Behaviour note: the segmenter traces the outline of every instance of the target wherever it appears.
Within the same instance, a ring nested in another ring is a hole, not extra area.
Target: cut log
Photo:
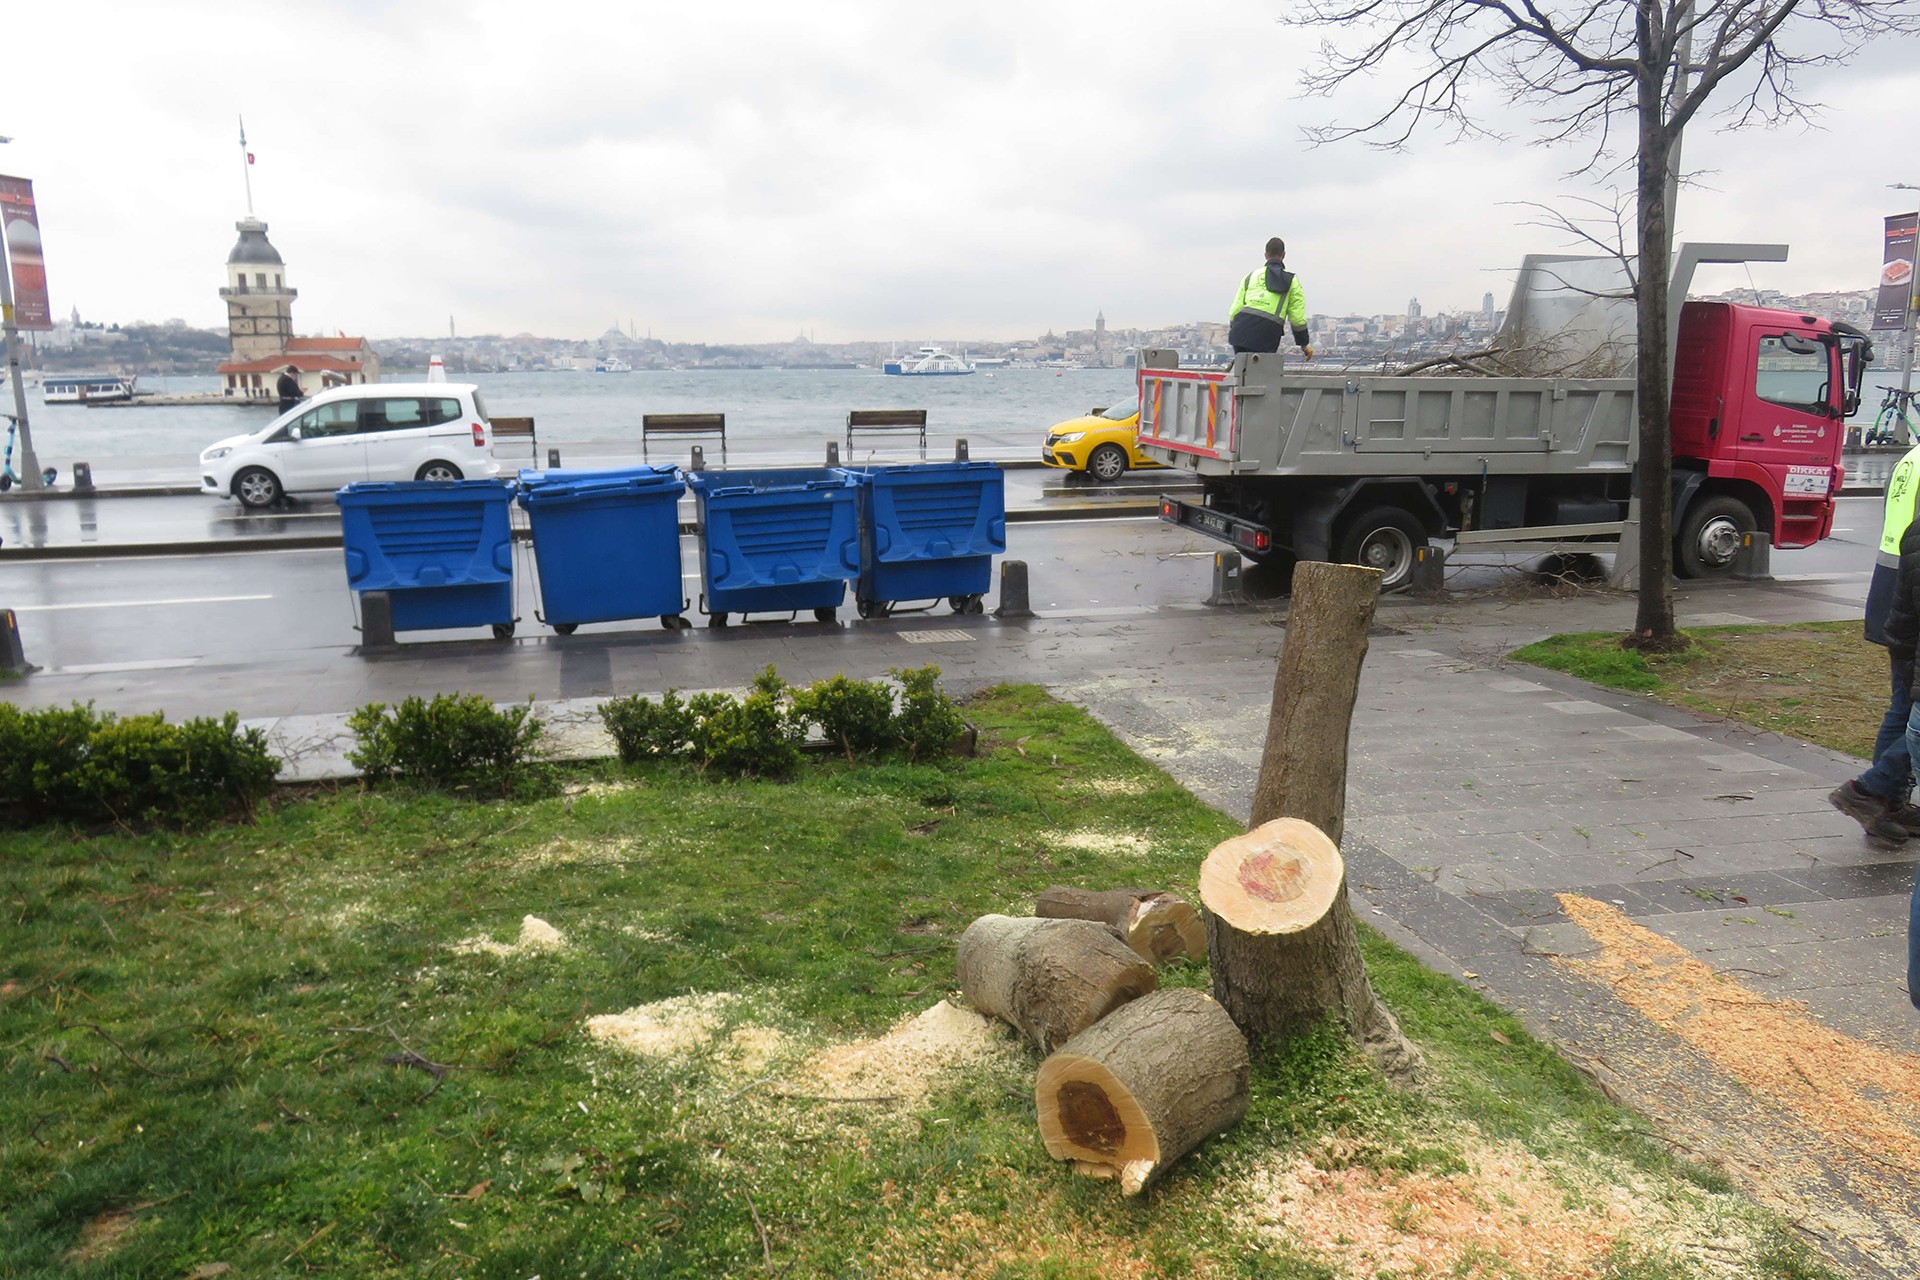
[[[1204,927],[1192,905],[1169,892],[1128,889],[1101,891],[1052,886],[1036,898],[1036,915],[1043,918],[1089,919],[1110,926],[1139,954],[1159,965],[1175,959],[1205,960],[1207,953]]]
[[[1154,967],[1098,922],[1074,919],[1040,919],[987,915],[975,920],[960,937],[957,950],[957,976],[962,991],[975,1010],[1005,1020],[1048,1054],[1119,1006],[1157,989]]]
[[[1240,1121],[1249,1106],[1249,1059],[1246,1041],[1221,1006],[1201,992],[1180,988],[1160,990],[1130,1003],[1074,1037],[1042,1064],[1036,1082],[1037,1121],[1048,1153],[1084,1175],[1118,1181],[1124,1196],[1136,1195],[1200,1142]]]

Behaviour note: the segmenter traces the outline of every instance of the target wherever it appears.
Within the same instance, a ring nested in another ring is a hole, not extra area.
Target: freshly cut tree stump
[[[1131,889],[1100,891],[1054,886],[1042,892],[1036,900],[1036,915],[1043,918],[1091,919],[1111,927],[1139,954],[1157,964],[1183,958],[1199,961],[1206,959],[1207,949],[1204,926],[1191,904],[1168,892]]]
[[[1074,1037],[1042,1064],[1036,1082],[1037,1121],[1048,1153],[1083,1175],[1118,1181],[1124,1196],[1136,1195],[1197,1144],[1240,1121],[1249,1106],[1249,1059],[1246,1041],[1225,1011],[1204,993],[1180,988],[1160,990],[1128,1004]]]
[[[958,982],[969,1003],[980,1012],[1006,1020],[1048,1054],[1119,1006],[1157,989],[1155,968],[1102,925],[1089,920],[1041,919],[988,915],[975,920],[960,937],[957,949]]]

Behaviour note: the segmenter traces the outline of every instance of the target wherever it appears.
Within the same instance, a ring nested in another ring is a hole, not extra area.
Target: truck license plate
[[[1831,472],[1825,468],[1812,468],[1790,467],[1783,486],[1783,493],[1790,495],[1813,496],[1826,496],[1830,488]]]
[[[1198,527],[1214,533],[1225,535],[1229,532],[1229,522],[1223,517],[1208,511],[1199,511],[1194,514],[1193,523]]]

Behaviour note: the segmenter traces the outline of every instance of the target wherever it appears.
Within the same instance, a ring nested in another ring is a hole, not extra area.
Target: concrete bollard
[[[705,469],[704,451],[702,446],[694,445],[691,448],[690,461],[688,471],[699,472]]]
[[[548,469],[559,469],[561,466],[561,457],[559,449],[555,448],[549,448],[547,452],[547,465]]]
[[[1236,551],[1223,551],[1214,553],[1213,562],[1212,592],[1204,604],[1216,607],[1242,605],[1247,603],[1243,588],[1244,567],[1241,556]]]
[[[964,438],[956,439],[955,462],[966,462],[970,460],[968,441]]]
[[[1000,619],[1021,619],[1034,617],[1029,601],[1028,566],[1023,560],[1003,560],[1001,564],[1001,575],[999,595],[999,605],[995,608],[993,616]]]
[[[826,468],[837,468],[841,465],[840,458],[840,448],[839,441],[831,441],[826,442],[825,463]]]
[[[368,591],[361,595],[361,627],[363,648],[381,648],[394,646],[396,642],[392,619],[391,601],[388,593],[384,591]]]
[[[1731,577],[1741,581],[1773,581],[1770,568],[1771,534],[1756,531],[1744,534],[1740,548],[1735,557]]]
[[[1422,599],[1445,596],[1445,549],[1429,545],[1415,547],[1409,583],[1411,594]]]
[[[26,659],[15,612],[11,609],[0,610],[0,673],[12,676],[24,676],[40,669]]]
[[[73,472],[73,487],[76,493],[88,493],[93,492],[95,487],[93,482],[89,463],[82,461],[74,463]]]

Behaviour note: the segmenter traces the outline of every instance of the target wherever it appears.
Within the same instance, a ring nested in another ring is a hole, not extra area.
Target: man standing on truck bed
[[[1288,326],[1307,361],[1313,357],[1303,293],[1296,276],[1284,268],[1285,244],[1280,237],[1267,240],[1264,266],[1248,274],[1241,283],[1230,315],[1229,342],[1234,353],[1277,353]]]

